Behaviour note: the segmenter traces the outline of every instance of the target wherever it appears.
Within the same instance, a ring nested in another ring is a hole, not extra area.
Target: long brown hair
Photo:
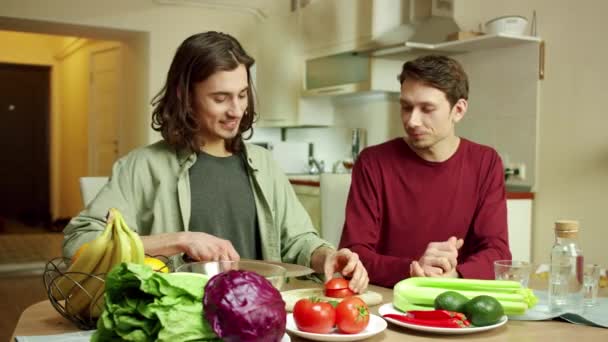
[[[404,81],[411,80],[420,81],[445,93],[451,108],[460,99],[468,100],[468,95],[469,89],[468,78],[460,63],[450,57],[437,55],[426,55],[404,63],[401,74],[399,76],[399,80],[402,85]]]
[[[230,35],[212,31],[191,35],[178,47],[170,67],[165,85],[152,101],[154,108],[152,114],[152,129],[160,132],[165,141],[177,149],[188,149],[193,152],[198,152],[203,142],[199,132],[200,124],[199,119],[192,110],[192,96],[194,89],[194,85],[205,80],[218,71],[230,71],[236,69],[241,63],[246,67],[248,82],[248,103],[247,108],[241,120],[237,135],[232,139],[226,142],[226,148],[233,153],[242,150],[243,139],[248,139],[253,133],[252,125],[257,115],[254,104],[253,88],[251,80],[250,68],[255,62],[253,58],[247,54],[238,41]],[[251,131],[247,137],[243,138],[243,133]]]

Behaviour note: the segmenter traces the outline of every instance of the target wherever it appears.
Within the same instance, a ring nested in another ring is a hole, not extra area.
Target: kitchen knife
[[[265,263],[272,264],[284,267],[286,270],[286,277],[298,277],[313,274],[314,270],[308,267],[300,265],[273,261],[260,260],[246,259],[239,259],[245,261],[250,261],[261,262]],[[194,262],[196,260],[190,259],[185,253],[182,257],[182,259],[185,263]]]

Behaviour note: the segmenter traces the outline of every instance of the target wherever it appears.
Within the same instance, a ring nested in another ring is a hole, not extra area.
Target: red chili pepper
[[[456,318],[461,320],[465,320],[467,319],[465,315],[461,313],[445,310],[414,310],[412,311],[407,311],[407,314],[414,318],[425,319],[435,320],[436,319],[445,319]]]
[[[467,327],[463,321],[456,318],[442,319],[424,319],[414,318],[410,316],[398,314],[384,314],[383,317],[395,319],[402,322],[420,325],[433,327],[454,328],[460,328]]]

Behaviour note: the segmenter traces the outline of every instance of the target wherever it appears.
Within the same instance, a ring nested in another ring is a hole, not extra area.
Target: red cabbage
[[[247,342],[279,342],[285,333],[286,319],[285,303],[282,298],[279,291],[266,279],[258,274],[253,272],[237,270],[232,270],[213,276],[208,282],[204,292],[203,303],[205,319],[209,322],[215,333],[226,342],[234,342],[238,341]]]

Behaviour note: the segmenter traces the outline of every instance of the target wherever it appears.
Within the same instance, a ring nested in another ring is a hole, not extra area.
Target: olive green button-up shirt
[[[110,208],[116,208],[122,213],[128,226],[142,235],[151,235],[161,233],[188,231],[191,210],[191,198],[188,169],[196,162],[196,153],[178,152],[164,141],[159,142],[134,150],[114,164],[111,177],[93,201],[77,216],[73,218],[64,230],[63,254],[70,258],[83,243],[94,239],[106,226],[105,216]],[[270,153],[264,148],[250,144],[244,144],[250,176],[250,183],[254,195],[264,260],[277,261],[310,266],[311,256],[315,249],[324,245],[332,247],[328,242],[320,238],[314,228],[309,216],[297,198],[289,180],[272,159]]]

